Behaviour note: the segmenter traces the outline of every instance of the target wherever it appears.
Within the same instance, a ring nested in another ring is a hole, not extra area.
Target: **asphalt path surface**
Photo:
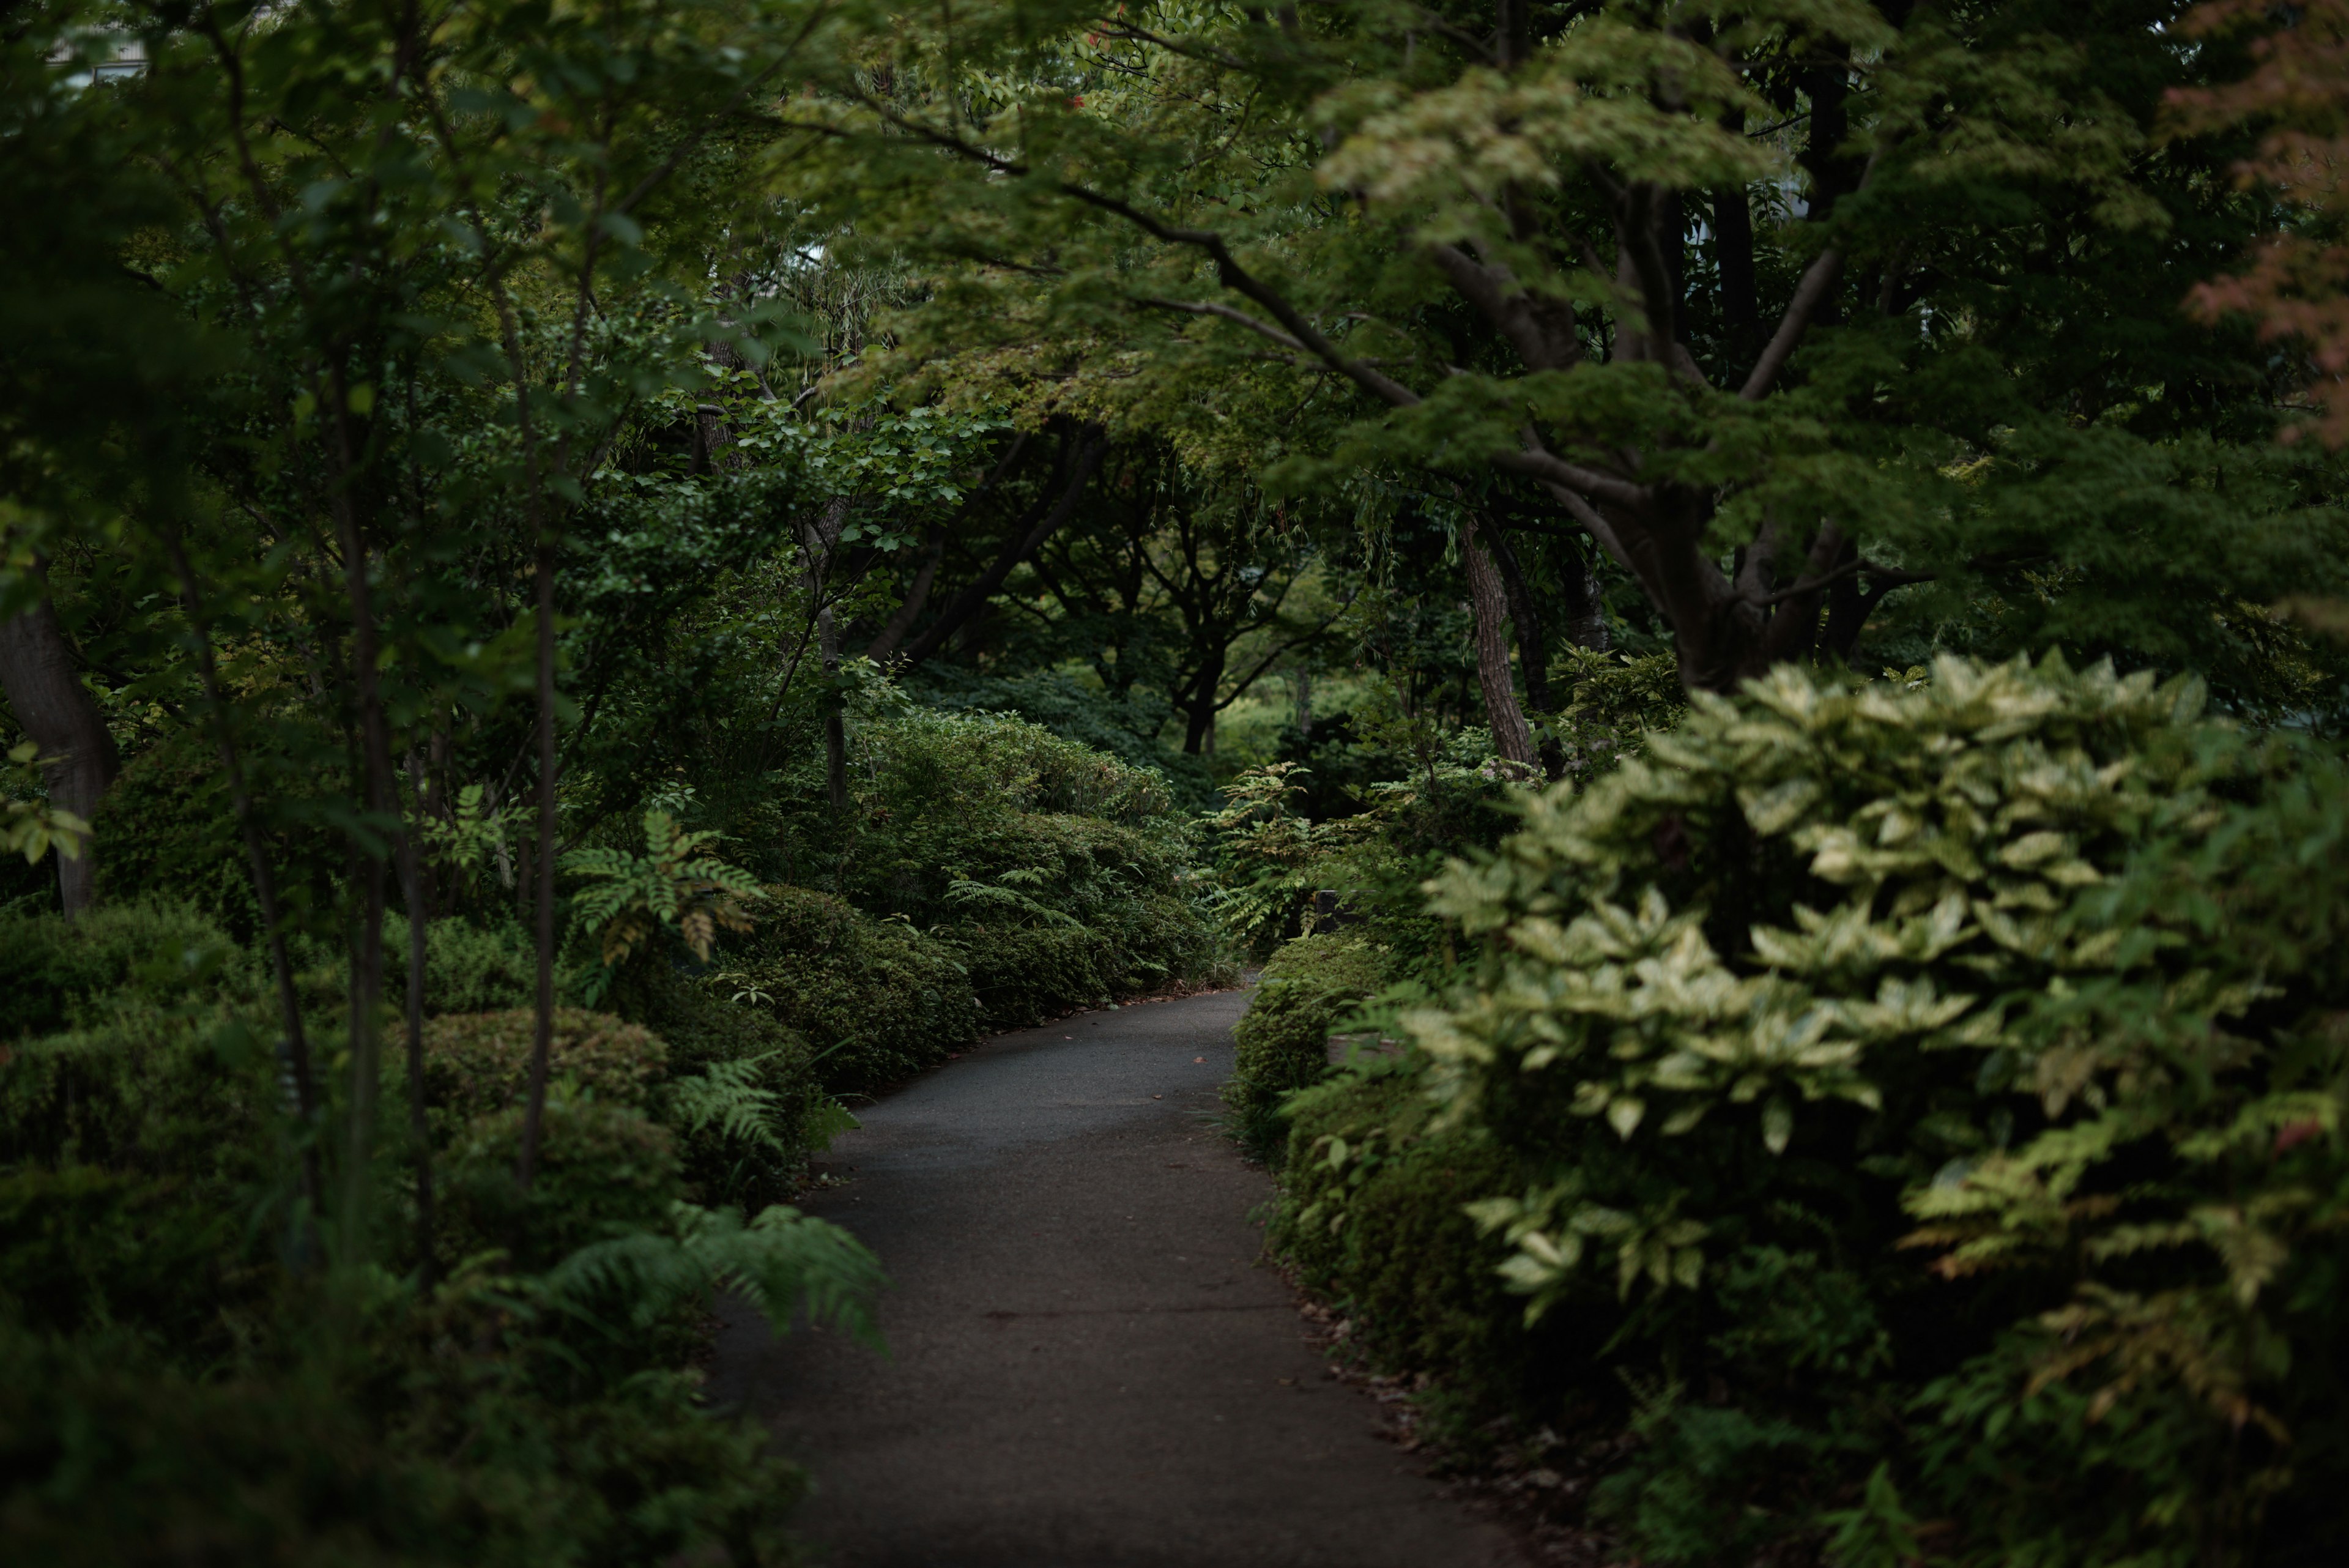
[[[847,1179],[804,1206],[848,1226],[877,1252],[893,1282],[881,1309],[886,1355],[804,1327],[778,1341],[752,1314],[725,1312],[709,1391],[719,1402],[750,1404],[815,1479],[801,1526],[824,1568],[1514,1568],[1520,1561],[1506,1532],[1451,1500],[1377,1432],[1373,1403],[1328,1373],[1279,1275],[1260,1264],[1261,1231],[1251,1219],[1273,1189],[1211,1127],[1244,992],[1092,1012],[990,1040],[861,1114],[823,1163]]]

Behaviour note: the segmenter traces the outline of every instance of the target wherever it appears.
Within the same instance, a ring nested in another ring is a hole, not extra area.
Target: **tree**
[[[2258,214],[2212,177],[2224,149],[2150,137],[2163,91],[2209,67],[2161,27],[2178,9],[2164,3],[1925,8],[1668,5],[1327,8],[1224,14],[1169,5],[1070,17],[1023,5],[891,32],[890,64],[792,111],[853,150],[835,175],[867,235],[932,257],[944,279],[880,359],[890,375],[1014,389],[1110,423],[1150,421],[1303,485],[1398,460],[1454,473],[1586,532],[1669,625],[1689,686],[1723,689],[1783,658],[1847,657],[1888,595],[1934,579],[1940,609],[1995,597],[2017,641],[2060,638],[2137,661],[2256,661],[2259,629],[2229,622],[2227,607],[2328,556],[2292,514],[2328,483],[2303,471],[2220,496],[2211,434],[2240,440],[2281,390],[2242,336],[2204,331],[2177,308],[2193,281],[2252,232]],[[2001,514],[2037,510],[2037,543],[2015,548]],[[2082,475],[2103,468],[2106,503],[2084,505]],[[2208,622],[2174,614],[2181,594],[2210,608]]]

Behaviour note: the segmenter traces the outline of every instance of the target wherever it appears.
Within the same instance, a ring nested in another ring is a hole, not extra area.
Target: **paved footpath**
[[[1375,1432],[1372,1403],[1327,1374],[1278,1276],[1257,1262],[1262,1233],[1248,1219],[1273,1190],[1211,1127],[1244,992],[1091,1012],[995,1038],[869,1109],[824,1160],[849,1179],[807,1206],[854,1229],[879,1255],[893,1282],[881,1313],[890,1353],[878,1357],[830,1333],[798,1332],[777,1343],[754,1317],[734,1317],[721,1333],[709,1393],[720,1402],[750,1401],[816,1479],[802,1524],[826,1568],[1517,1568],[1507,1534],[1448,1499]]]

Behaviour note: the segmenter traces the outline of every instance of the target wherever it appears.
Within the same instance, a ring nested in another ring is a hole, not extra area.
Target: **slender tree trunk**
[[[819,612],[819,647],[827,686],[824,718],[827,800],[835,818],[847,811],[847,799],[843,698],[839,684],[842,665],[840,639],[833,607],[827,605]]]
[[[99,709],[80,680],[73,651],[47,592],[44,569],[37,563],[33,570],[44,577],[42,596],[30,608],[0,623],[0,687],[27,736],[38,746],[51,800],[58,807],[91,822],[100,799],[119,771],[119,754]],[[57,855],[61,902],[67,919],[75,918],[95,901],[98,846],[85,837],[74,856]]]
[[[1557,711],[1547,676],[1547,638],[1534,592],[1506,531],[1487,517],[1479,526],[1500,576],[1514,628],[1528,707],[1544,726],[1536,748],[1545,776],[1554,781],[1564,775],[1565,752],[1547,722]]]
[[[251,794],[219,675],[208,616],[182,538],[174,525],[165,524],[161,532],[194,636],[201,680],[235,822],[243,844],[276,988],[283,1031],[280,1056],[292,1085],[295,1107],[301,1127],[302,1193],[315,1219],[321,1202],[322,1186],[316,1143],[317,1095],[302,1010],[288,952],[273,867]]]
[[[847,497],[835,497],[825,504],[803,535],[803,586],[816,605],[816,633],[819,656],[826,685],[823,695],[827,801],[836,819],[847,806],[843,699],[838,684],[842,665],[839,627],[829,597],[832,566],[851,508]]]
[[[1565,629],[1568,640],[1578,648],[1604,652],[1611,646],[1597,576],[1578,549],[1570,544],[1561,553],[1561,584],[1566,608]]]
[[[422,1039],[427,937],[430,913],[428,875],[413,829],[402,829],[397,844],[409,930],[406,1000],[406,1062],[409,1129],[414,1167],[419,1278],[427,1291],[438,1281],[435,1253],[435,1190],[424,1074]],[[426,806],[420,775],[417,780],[419,819]]]
[[[536,980],[533,1040],[517,1172],[518,1185],[526,1195],[533,1184],[543,1123],[554,1010],[555,869],[557,835],[555,716],[555,540],[542,529],[535,557],[536,658],[537,841],[534,846]]]
[[[1733,374],[1741,379],[1759,348],[1760,322],[1754,259],[1754,240],[1749,195],[1743,185],[1716,189],[1712,197],[1716,262],[1720,276],[1723,319]],[[1742,128],[1742,112],[1735,118]]]
[[[352,1076],[341,1226],[343,1256],[354,1262],[366,1256],[377,1097],[381,1074],[382,923],[385,905],[386,868],[384,853],[355,844],[361,896],[358,924],[353,935],[350,1038]],[[401,836],[387,722],[380,696],[378,631],[372,608],[371,557],[354,499],[346,492],[335,500],[344,562],[346,595],[352,618],[352,673],[364,800],[374,826],[391,839],[394,854]],[[355,468],[348,431],[337,421],[337,467],[347,477]],[[337,406],[346,404],[339,376],[330,381]]]
[[[1507,761],[1532,768],[1537,762],[1529,727],[1517,700],[1510,666],[1508,642],[1504,627],[1508,618],[1507,596],[1500,575],[1485,547],[1472,514],[1464,519],[1459,544],[1471,591],[1478,680],[1496,753]]]

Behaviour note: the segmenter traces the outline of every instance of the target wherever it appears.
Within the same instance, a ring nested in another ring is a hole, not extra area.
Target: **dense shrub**
[[[968,953],[988,1025],[1003,1027],[1213,972],[1222,957],[1217,934],[1199,906],[1190,871],[1193,833],[1159,775],[1007,715],[914,711],[858,724],[852,743],[852,809],[844,824],[820,813],[781,827],[791,881],[824,886],[866,914],[906,920]],[[1086,938],[1007,935],[1050,928],[1085,932]],[[819,1029],[803,1025],[821,1046],[833,1043]]]
[[[866,1092],[931,1065],[978,1033],[982,1017],[955,950],[900,920],[876,919],[835,897],[781,885],[766,888],[753,931],[730,940],[716,983],[740,992],[747,1003],[813,1043],[820,1081],[838,1092]]]
[[[218,752],[204,732],[181,729],[130,758],[100,803],[92,823],[99,846],[98,875],[102,896],[109,900],[151,899],[192,905],[243,941],[254,939],[261,924],[242,833],[233,815]],[[299,796],[314,786],[315,774],[292,758],[296,749],[316,749],[320,758],[340,759],[340,741],[297,728],[280,734],[275,729],[247,736],[243,762],[254,782],[285,911],[298,917],[313,906],[331,907],[330,884],[347,872],[348,843],[327,812],[305,809]]]
[[[2337,764],[2200,719],[2197,689],[2050,660],[2037,668],[1940,661],[1930,678],[1851,689],[1784,669],[1735,701],[1700,697],[1682,727],[1583,792],[1545,794],[1495,858],[1447,872],[1433,904],[1485,950],[1447,1006],[1413,1014],[1437,1118],[1301,1152],[1326,1221],[1352,1222],[1349,1169],[1418,1136],[1489,1140],[1477,1220],[1506,1249],[1504,1275],[1561,1346],[1538,1401],[1615,1403],[1645,1448],[1597,1501],[1653,1562],[1744,1562],[1772,1542],[1826,1542],[1853,1563],[1924,1555],[1918,1521],[1946,1516],[1931,1552],[1961,1563],[2240,1561],[2264,1527],[2270,1548],[2312,1552],[2342,1521],[2321,1505],[2345,1476],[2339,1229],[2349,1220],[2349,1040],[2334,1020],[2349,995],[2343,920],[2349,802]]]
[[[1329,1038],[1340,1019],[1378,991],[1390,976],[1393,954],[1359,930],[1340,929],[1312,933],[1285,944],[1265,967],[1248,1008],[1235,1030],[1236,1072],[1222,1092],[1244,1143],[1270,1154],[1284,1136],[1277,1111],[1287,1095],[1319,1081],[1329,1071]]]
[[[535,1012],[521,1009],[490,1013],[441,1015],[427,1022],[423,1036],[426,1088],[433,1104],[458,1122],[503,1111],[521,1102],[527,1085],[535,1033]],[[654,1085],[667,1075],[668,1050],[663,1042],[644,1027],[580,1009],[558,1008],[554,1015],[549,1053],[549,1079],[568,1081],[585,1097],[640,1108],[647,1105]]]
[[[730,990],[685,973],[662,956],[648,951],[623,969],[603,1000],[605,1008],[654,1032],[665,1045],[670,1079],[656,1103],[678,1138],[685,1176],[699,1201],[731,1203],[751,1211],[790,1198],[803,1180],[805,1156],[821,1148],[839,1121],[836,1104],[823,1088],[806,1037],[757,1007],[730,1000]]]
[[[995,924],[973,922],[943,928],[941,940],[955,952],[965,971],[986,1027],[1002,1029],[1030,1025],[1078,1007],[1107,1005],[1123,988],[1117,982],[1127,976],[1115,943],[1102,933],[1073,923]]]
[[[1444,1394],[1472,1414],[1518,1413],[1547,1381],[1532,1371],[1532,1357],[1554,1334],[1530,1334],[1497,1270],[1506,1252],[1499,1239],[1481,1233],[1464,1206],[1508,1180],[1513,1168],[1506,1154],[1471,1127],[1429,1131],[1433,1107],[1424,1091],[1423,1057],[1376,1060],[1347,1069],[1289,1100],[1285,1123],[1288,1140],[1280,1204],[1268,1238],[1309,1287],[1332,1298],[1346,1317],[1349,1345],[1387,1367],[1444,1374]]]
[[[740,1292],[780,1324],[807,1310],[868,1339],[876,1265],[845,1233],[775,1206],[752,1218],[694,1206],[680,1148],[783,1146],[804,1124],[750,1068],[805,1075],[806,1052],[773,1023],[684,986],[710,1010],[677,1051],[637,1024],[568,1011],[559,1016],[537,1179],[526,1200],[513,1181],[531,1014],[436,1017],[428,1027],[443,1283],[422,1287],[406,1215],[408,1151],[396,1107],[379,1121],[373,1250],[354,1268],[352,1240],[306,1218],[295,1185],[297,1130],[269,1041],[275,1028],[254,960],[186,910],[128,906],[97,910],[71,928],[49,917],[7,920],[0,954],[35,953],[0,1045],[0,1532],[15,1560],[47,1563],[769,1563],[795,1560],[781,1524],[802,1483],[754,1425],[708,1414],[684,1366],[712,1290]],[[343,1086],[334,967],[302,977],[331,1119]],[[338,1180],[339,1140],[320,1140],[328,1181]],[[528,1255],[502,1255],[527,1218]],[[398,1106],[396,1050],[385,1101]]]
[[[663,1125],[690,1196],[754,1210],[790,1197],[800,1182],[806,1153],[823,1134],[822,1110],[831,1101],[816,1087],[804,1039],[750,1009],[727,1002],[663,963],[648,961],[629,970],[605,998],[637,1022],[577,1009],[557,1009],[549,1056],[549,1083],[563,1085],[564,1097],[649,1115]],[[440,1140],[483,1137],[479,1122],[523,1103],[534,1032],[534,1012],[524,1009],[494,1013],[442,1015],[428,1021],[424,1038],[427,1088]]]
[[[483,925],[459,919],[439,919],[427,924],[424,1010],[429,1013],[479,1013],[533,1005],[535,996],[535,957],[526,933],[512,923]],[[405,999],[409,928],[405,919],[393,914],[386,919],[387,992],[396,1002]]]
[[[450,1293],[424,1315],[447,1333],[437,1358],[379,1340],[360,1364],[409,1368],[407,1422],[387,1423],[383,1389],[353,1374],[351,1358],[315,1355],[288,1367],[246,1366],[224,1376],[190,1376],[125,1330],[82,1340],[57,1340],[0,1321],[0,1530],[14,1562],[56,1568],[180,1568],[186,1564],[283,1564],[286,1567],[537,1568],[543,1564],[723,1561],[746,1567],[797,1561],[782,1526],[805,1488],[797,1469],[765,1453],[765,1435],[754,1427],[713,1420],[698,1408],[695,1384],[683,1373],[639,1375],[593,1398],[559,1405],[533,1394],[505,1360],[472,1347],[498,1343],[490,1303]]]
[[[536,1179],[525,1198],[512,1177],[521,1145],[522,1108],[515,1106],[468,1118],[446,1153],[443,1210],[447,1243],[456,1256],[508,1247],[517,1235],[527,1235],[536,1254],[552,1259],[626,1231],[657,1228],[684,1192],[673,1135],[636,1106],[595,1098],[566,1083],[550,1094],[545,1105]]]

